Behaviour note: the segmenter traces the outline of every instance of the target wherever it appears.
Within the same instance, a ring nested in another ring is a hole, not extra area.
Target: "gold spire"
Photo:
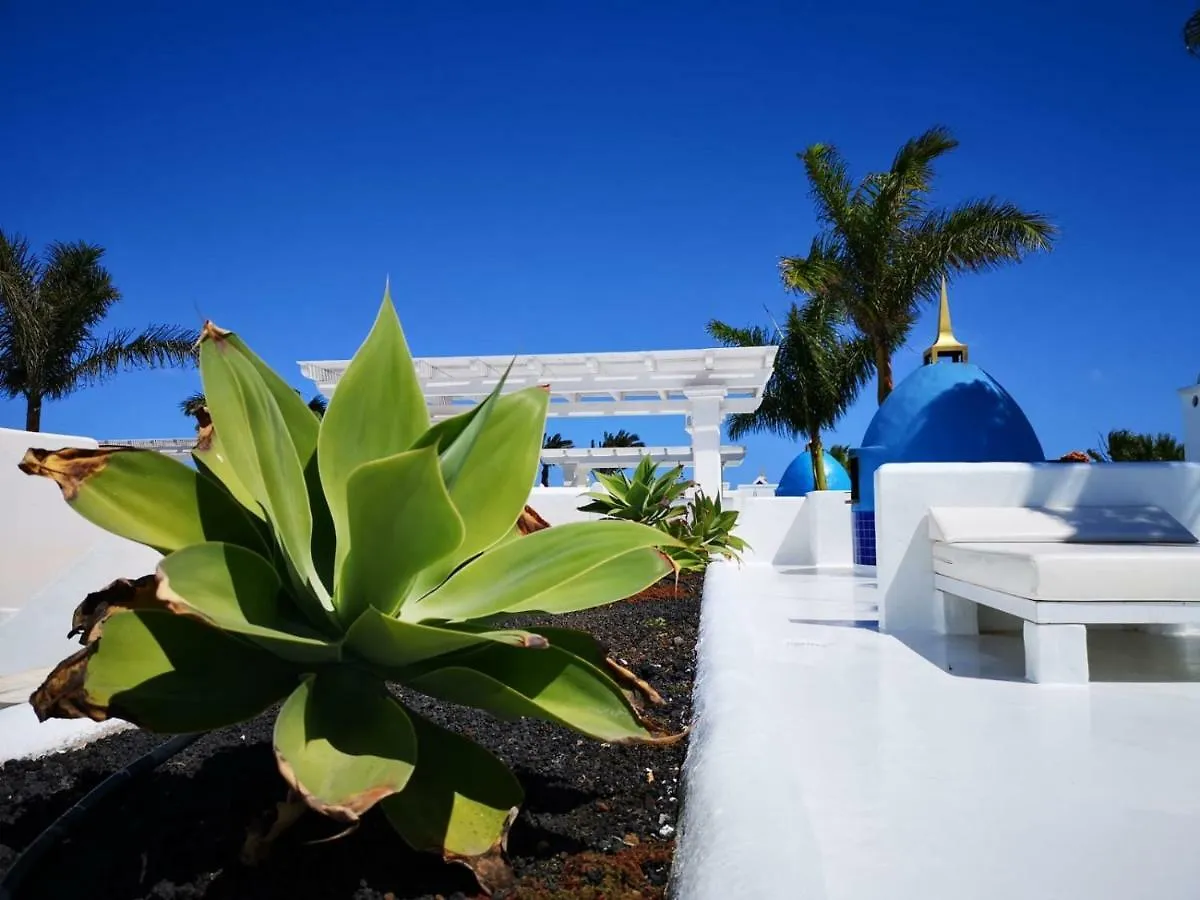
[[[954,336],[952,329],[946,279],[942,276],[937,339],[924,353],[924,363],[928,365],[943,361],[966,363],[969,349]]]

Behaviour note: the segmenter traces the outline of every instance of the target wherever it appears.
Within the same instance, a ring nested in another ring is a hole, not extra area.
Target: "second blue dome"
[[[794,497],[803,496],[816,489],[814,474],[810,451],[806,450],[793,459],[786,469],[775,491],[775,496],[786,497]],[[824,466],[828,490],[849,491],[851,487],[850,477],[843,466],[826,451],[823,455]]]

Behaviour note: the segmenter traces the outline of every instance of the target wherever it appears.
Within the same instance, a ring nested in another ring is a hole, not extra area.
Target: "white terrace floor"
[[[676,872],[682,896],[697,900],[784,896],[801,900],[1129,900],[1194,900],[1200,896],[1200,855],[1194,847],[1200,828],[1200,639],[1098,632],[1090,642],[1093,683],[1086,686],[1033,685],[1022,681],[1023,656],[1019,635],[905,641],[875,631],[874,584],[848,574],[719,565],[710,570],[704,605],[689,794]]]

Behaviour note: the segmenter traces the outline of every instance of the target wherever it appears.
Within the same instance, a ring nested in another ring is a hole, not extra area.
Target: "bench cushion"
[[[1071,543],[933,543],[934,573],[986,588],[1034,600],[1074,601],[1200,601],[1200,547],[1180,545],[1083,544]]]
[[[1166,511],[1154,506],[1084,506],[1067,508],[965,507],[934,507],[929,510],[929,532],[932,540],[950,543],[1039,543],[1196,544],[1198,539]]]

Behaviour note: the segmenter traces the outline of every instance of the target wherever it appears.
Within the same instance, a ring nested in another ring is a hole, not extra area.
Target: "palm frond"
[[[981,271],[1020,260],[1030,253],[1049,250],[1059,231],[1044,214],[1024,211],[1014,204],[989,198],[969,201],[948,210],[930,212],[916,228],[913,245],[917,249],[940,257],[947,267],[960,270]]]
[[[318,393],[311,397],[307,403],[309,409],[320,418],[323,418],[327,410],[328,404],[327,398],[323,395]]]
[[[872,344],[861,335],[847,332],[845,315],[839,303],[824,293],[810,298],[802,308],[793,303],[778,333],[759,327],[739,328],[715,321],[708,324],[708,333],[727,346],[778,345],[775,364],[757,411],[729,416],[728,433],[735,441],[753,432],[768,432],[794,440],[799,437],[811,438],[834,425],[852,403],[873,373]]]
[[[959,142],[945,126],[938,125],[907,141],[897,152],[893,160],[890,171],[900,189],[921,192],[931,189],[934,172],[933,165],[938,159],[959,146]]]
[[[96,384],[123,370],[137,368],[158,368],[194,364],[196,357],[196,334],[193,330],[167,325],[153,325],[139,333],[129,329],[117,330],[99,339],[87,338],[79,347],[64,377],[46,386],[45,396],[52,398],[64,396],[80,383]]]
[[[805,168],[810,187],[810,193],[815,202],[818,219],[836,227],[844,227],[851,210],[851,197],[852,185],[845,162],[836,147],[828,144],[817,143],[810,146],[802,153],[798,155]]]
[[[1200,8],[1186,21],[1183,30],[1183,38],[1186,49],[1191,53],[1200,57]]]
[[[0,391],[10,397],[22,394],[31,374],[37,374],[41,350],[48,342],[44,317],[39,315],[38,288],[42,270],[41,264],[26,239],[19,235],[6,233],[0,229]]]
[[[186,416],[191,417],[195,417],[200,410],[206,407],[207,403],[205,393],[198,391],[189,395],[179,402],[179,410]]]

